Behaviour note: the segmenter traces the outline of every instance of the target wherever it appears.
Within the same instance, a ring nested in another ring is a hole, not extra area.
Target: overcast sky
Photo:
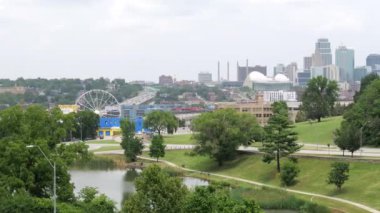
[[[364,65],[366,56],[370,53],[380,53],[380,1],[376,0],[191,0],[22,0],[0,0],[0,78],[15,78],[19,77],[30,78],[42,77],[47,78],[86,78],[93,77],[124,78],[128,80],[144,80],[157,81],[160,74],[174,75],[178,80],[187,79],[197,79],[197,74],[201,71],[211,71],[215,80],[217,71],[217,60],[221,61],[222,78],[226,78],[226,61],[230,60],[230,79],[236,80],[236,65],[237,59],[243,65],[248,57],[250,65],[267,65],[270,72],[277,63],[287,64],[294,61],[302,68],[302,58],[314,52],[314,44],[319,37],[326,37],[332,42],[333,51],[342,44],[355,49],[356,65]]]

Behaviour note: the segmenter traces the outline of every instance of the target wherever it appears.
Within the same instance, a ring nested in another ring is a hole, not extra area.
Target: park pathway
[[[254,185],[261,186],[282,190],[289,192],[294,193],[311,196],[323,198],[341,202],[352,205],[372,213],[380,213],[380,211],[377,210],[365,205],[351,201],[340,198],[323,195],[319,194],[290,189],[279,187],[258,182],[240,178],[214,173],[210,173],[206,172],[207,174],[212,176],[224,178],[238,181],[243,182]],[[170,166],[181,169],[185,171],[200,173],[204,174],[205,172],[206,171],[202,171],[185,168],[179,166],[171,162],[163,160],[159,160],[159,162],[162,162]],[[152,161],[156,161],[156,159],[154,159],[146,157],[139,156],[140,159],[148,160]]]

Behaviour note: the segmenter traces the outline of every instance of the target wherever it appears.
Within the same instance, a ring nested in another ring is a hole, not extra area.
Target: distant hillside
[[[45,106],[48,106],[60,104],[74,104],[76,99],[82,92],[94,89],[106,90],[113,94],[120,102],[126,99],[136,96],[138,92],[143,89],[141,85],[126,83],[124,79],[116,79],[112,80],[104,78],[94,79],[87,79],[83,80],[79,79],[44,79],[40,78],[36,79],[27,79],[19,78],[15,80],[5,79],[0,79],[0,103],[1,108],[18,104],[26,105],[31,104],[41,104]],[[22,88],[22,92],[14,92],[11,88]]]

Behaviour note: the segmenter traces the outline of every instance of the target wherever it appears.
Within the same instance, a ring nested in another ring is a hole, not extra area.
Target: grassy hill
[[[338,116],[336,117],[331,117],[322,119],[322,121],[318,123],[319,122],[304,122],[296,123],[295,126],[295,130],[298,134],[298,141],[303,143],[320,144],[329,144],[327,143],[333,144],[333,133],[335,129],[339,128],[340,124],[343,120],[342,116]]]
[[[338,197],[354,201],[365,204],[374,208],[380,209],[380,203],[378,197],[378,193],[380,190],[380,162],[350,162],[350,176],[348,180],[341,191],[337,191],[335,186],[326,184],[327,175],[330,169],[330,164],[337,160],[329,159],[305,158],[300,158],[298,163],[301,171],[298,180],[298,184],[289,188]],[[227,163],[223,167],[218,167],[216,162],[205,156],[196,156],[192,157],[186,154],[186,151],[167,151],[164,159],[185,167],[205,171],[213,172],[242,178],[261,182],[274,185],[280,186],[280,178],[276,171],[276,166],[274,163],[270,164],[263,163],[261,159],[261,155],[242,155],[235,160]]]

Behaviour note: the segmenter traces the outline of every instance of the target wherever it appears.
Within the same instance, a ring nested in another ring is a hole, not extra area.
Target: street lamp
[[[361,152],[360,155],[363,151],[362,147],[363,143],[363,128],[367,125],[369,121],[367,121],[361,126],[360,131],[360,146]]]
[[[54,207],[53,212],[56,213],[56,197],[57,199],[56,192],[56,165],[54,161],[52,164],[52,162],[46,155],[38,145],[27,145],[26,148],[33,148],[37,147],[39,150],[43,155],[49,163],[50,165],[53,169],[53,205]]]

